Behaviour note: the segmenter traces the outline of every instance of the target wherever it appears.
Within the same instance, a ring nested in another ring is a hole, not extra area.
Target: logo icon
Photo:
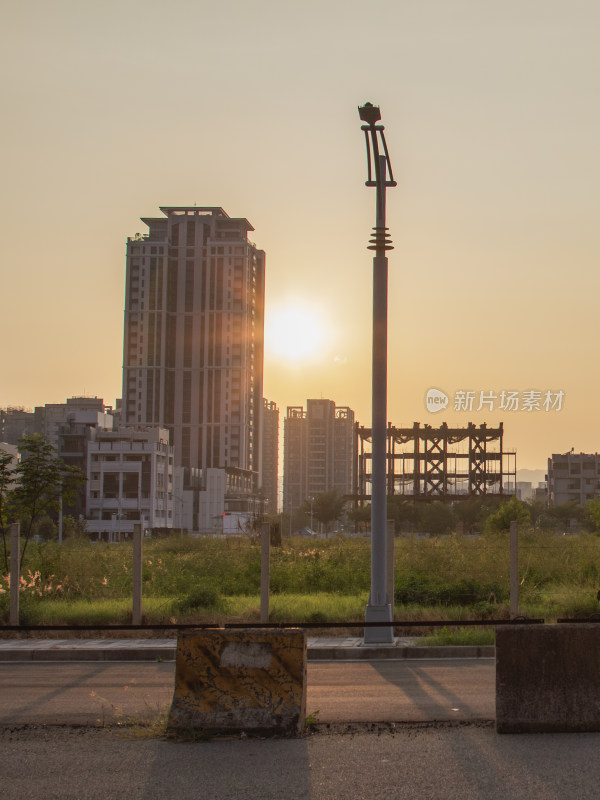
[[[430,388],[426,394],[426,408],[431,413],[436,413],[443,410],[448,406],[449,398],[445,393],[438,389],[434,388]]]

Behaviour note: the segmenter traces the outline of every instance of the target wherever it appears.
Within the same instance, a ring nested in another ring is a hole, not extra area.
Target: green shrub
[[[189,592],[175,603],[175,610],[182,614],[190,613],[200,609],[214,611],[223,609],[223,598],[215,586],[207,582],[200,582],[191,588]]]
[[[436,605],[448,606],[452,605],[473,606],[483,603],[501,602],[504,596],[504,592],[501,586],[495,583],[484,584],[474,579],[464,578],[454,583],[439,583],[429,576],[416,574],[412,574],[398,580],[395,587],[394,596],[396,604],[407,605],[414,604],[431,606]]]

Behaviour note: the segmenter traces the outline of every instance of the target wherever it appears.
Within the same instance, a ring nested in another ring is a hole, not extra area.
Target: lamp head
[[[381,115],[379,106],[374,106],[371,102],[367,102],[362,106],[358,106],[359,115],[360,119],[372,126],[381,119]]]

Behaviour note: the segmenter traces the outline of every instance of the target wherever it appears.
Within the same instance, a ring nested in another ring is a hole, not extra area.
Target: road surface
[[[307,714],[318,712],[318,721],[326,723],[427,721],[444,720],[460,721],[491,720],[495,718],[494,663],[492,659],[441,659],[432,661],[314,662],[308,664],[307,699]],[[169,709],[174,683],[174,662],[42,662],[0,664],[0,725],[27,724],[64,724],[93,725],[153,719]]]
[[[292,740],[233,739],[221,742],[175,743],[153,739],[135,739],[101,729],[46,728],[15,731],[0,728],[0,781],[2,800],[171,800],[387,800],[597,800],[600,734],[496,735],[492,726],[482,727],[476,723],[457,727],[400,727],[397,731],[338,735],[318,735]]]

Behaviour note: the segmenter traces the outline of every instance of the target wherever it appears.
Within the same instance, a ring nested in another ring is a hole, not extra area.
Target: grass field
[[[144,542],[143,569],[143,615],[147,623],[251,621],[259,620],[260,546],[249,538],[198,538],[174,537]],[[508,536],[488,533],[478,538],[455,536],[426,539],[396,539],[395,570],[395,619],[409,621],[508,618],[509,598],[509,563]],[[132,582],[132,544],[111,544],[72,540],[60,546],[54,542],[30,545],[21,581],[21,622],[33,624],[123,624],[130,621]],[[307,622],[347,622],[363,620],[370,584],[370,540],[339,537],[328,540],[284,539],[283,546],[272,548],[270,617],[274,621]],[[600,611],[596,596],[600,586],[600,538],[590,533],[570,536],[524,532],[519,540],[520,613],[551,620],[561,616],[589,615]],[[0,577],[0,614],[6,623],[8,616],[8,575]]]

